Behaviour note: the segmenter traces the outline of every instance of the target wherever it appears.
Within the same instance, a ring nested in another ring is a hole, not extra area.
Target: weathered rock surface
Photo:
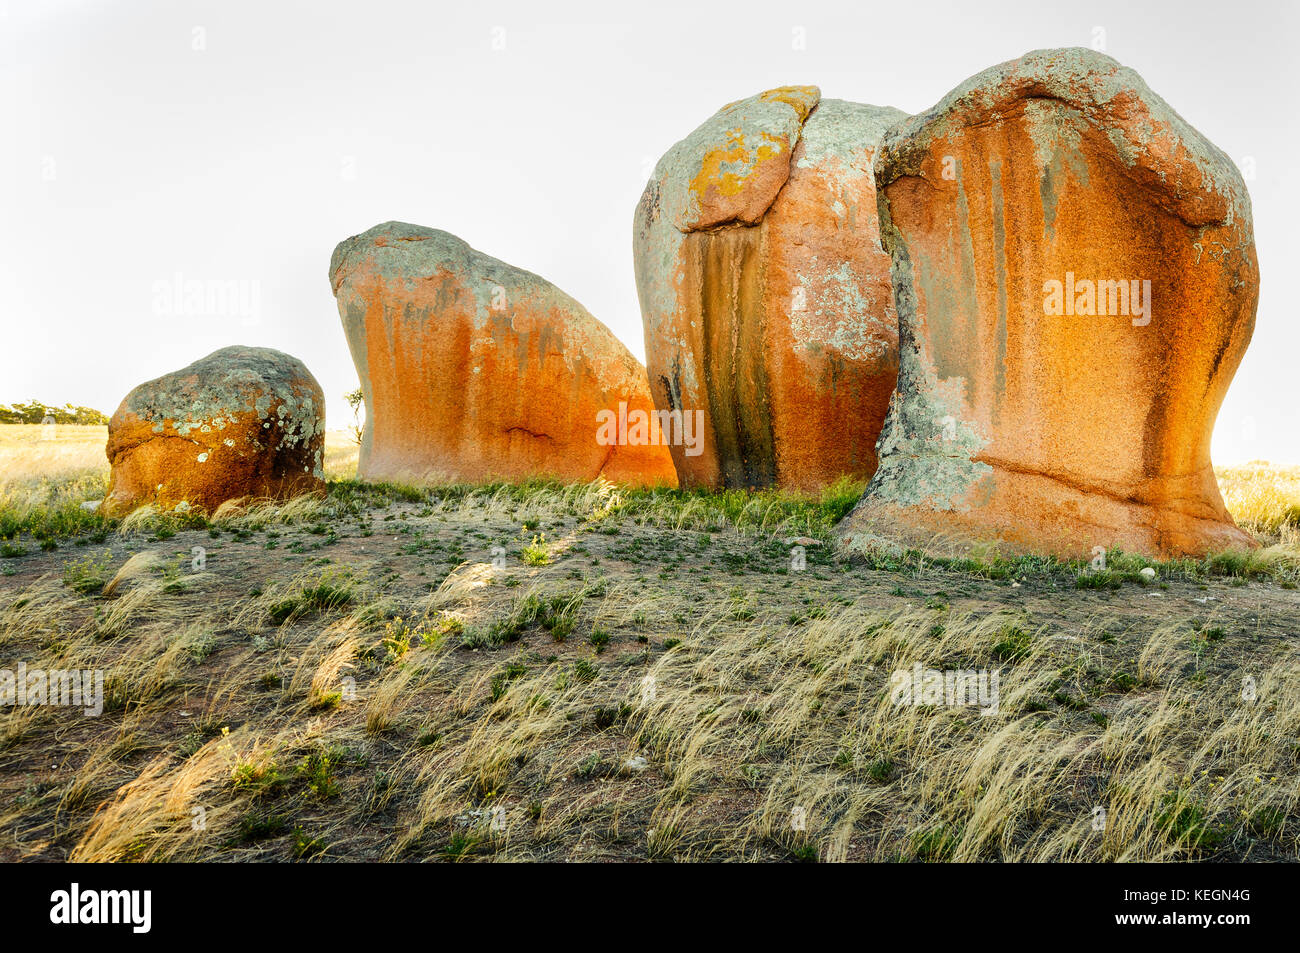
[[[599,425],[602,411],[628,420],[653,410],[645,370],[611,332],[568,295],[540,277],[482,254],[449,233],[392,221],[341,242],[332,255],[330,278],[368,411],[359,460],[359,476],[374,480],[453,481],[541,478],[587,481],[599,477],[634,485],[676,485],[676,475],[666,446],[638,442],[636,428],[625,428],[624,439],[604,442]]]
[[[932,109],[891,128],[875,157],[882,239],[892,257],[901,351],[898,385],[880,441],[880,466],[860,504],[840,525],[845,543],[879,535],[960,550],[994,540],[1013,550],[1085,555],[1100,546],[1164,556],[1252,544],[1223,507],[1208,453],[1212,429],[1222,399],[1251,337],[1259,288],[1250,203],[1242,177],[1229,159],[1187,124],[1134,73],[1101,53],[1072,49],[1037,51],[974,76]]]
[[[147,502],[164,509],[199,509],[211,512],[223,502],[241,497],[282,498],[323,489],[324,397],[320,386],[302,361],[272,349],[237,346],[220,349],[186,367],[135,387],[126,397],[110,421],[106,453],[111,464],[110,486],[102,510],[120,514]]]
[[[659,162],[639,204],[634,222],[634,254],[652,393],[659,409],[703,413],[703,453],[672,446],[673,459],[683,486],[817,489],[843,475],[868,478],[876,467],[875,444],[897,374],[897,324],[888,278],[889,260],[879,244],[872,162],[877,142],[888,125],[906,116],[896,109],[822,99],[817,87],[783,87],[728,105],[672,148]]]

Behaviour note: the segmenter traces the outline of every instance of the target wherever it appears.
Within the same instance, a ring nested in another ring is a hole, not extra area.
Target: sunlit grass
[[[1282,467],[1261,463],[1251,463],[1238,466],[1215,468],[1226,507],[1238,525],[1254,534],[1268,536],[1290,535],[1294,540],[1296,528],[1300,526],[1300,466]]]

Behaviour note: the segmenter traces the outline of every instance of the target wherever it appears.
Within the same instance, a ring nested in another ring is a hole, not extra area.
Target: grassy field
[[[56,706],[22,706],[0,712],[0,859],[109,860],[1152,860],[1175,859],[1294,860],[1300,852],[1300,468],[1238,467],[1219,473],[1230,510],[1265,545],[1258,552],[1161,563],[1112,552],[1105,571],[1050,559],[937,562],[913,552],[844,561],[830,546],[830,529],[863,489],[844,483],[811,500],[773,492],[706,494],[628,491],[606,484],[419,488],[355,483],[355,448],[330,440],[328,496],[180,518],[145,511],[111,522],[79,506],[104,494],[103,428],[0,427],[0,669],[103,670],[104,714]],[[900,705],[891,678],[915,668],[999,673],[996,712],[969,705]]]

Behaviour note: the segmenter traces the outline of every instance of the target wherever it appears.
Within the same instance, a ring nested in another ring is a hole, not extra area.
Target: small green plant
[[[527,565],[540,567],[548,564],[550,560],[549,550],[545,543],[545,533],[538,536],[534,536],[529,544],[523,547],[521,554],[522,561]]]
[[[895,768],[893,763],[889,758],[881,757],[873,760],[866,765],[865,772],[868,778],[874,782],[880,784],[886,783],[892,778]]]
[[[109,565],[112,558],[111,550],[106,550],[99,560],[89,555],[79,560],[70,561],[64,565],[63,576],[64,585],[83,595],[87,595],[101,591],[110,578]]]
[[[309,791],[320,800],[328,800],[340,792],[333,775],[334,764],[329,753],[320,749],[304,757],[298,768],[299,776],[304,780]]]
[[[323,839],[310,837],[300,825],[295,825],[292,831],[293,845],[292,849],[294,857],[300,859],[306,859],[323,853],[328,846]]]
[[[511,661],[506,664],[504,668],[493,676],[490,681],[490,694],[493,702],[497,701],[507,693],[509,682],[514,680],[526,674],[528,670],[526,665],[518,661]]]
[[[249,793],[255,797],[276,795],[283,790],[283,780],[274,761],[258,762],[249,761],[238,763],[232,772],[232,783],[235,789]]]
[[[287,821],[283,816],[276,814],[263,814],[251,813],[241,818],[238,829],[240,839],[244,841],[254,841],[278,837],[283,835],[288,829]]]
[[[1263,806],[1253,811],[1248,817],[1246,826],[1249,831],[1257,836],[1264,838],[1274,838],[1281,832],[1285,819],[1284,811],[1272,806]]]
[[[574,630],[578,613],[586,594],[580,591],[572,593],[562,593],[552,596],[542,605],[539,615],[542,626],[551,633],[552,638],[557,642],[563,642]]]
[[[796,862],[803,863],[816,863],[819,858],[817,847],[812,844],[804,844],[794,847],[791,852],[793,858]]]
[[[1222,640],[1226,635],[1226,630],[1222,627],[1218,626],[1202,628],[1199,634],[1208,641],[1214,642]]]
[[[603,652],[610,641],[610,635],[608,631],[600,628],[596,628],[591,633],[588,640],[591,645],[595,647],[597,653]]]
[[[435,647],[442,644],[447,638],[463,636],[465,626],[461,619],[448,615],[439,620],[432,626],[421,632],[421,640],[427,646]]]
[[[1156,818],[1156,825],[1170,839],[1176,843],[1195,849],[1212,849],[1222,840],[1222,832],[1209,823],[1205,807],[1186,791],[1177,790],[1163,794]]]
[[[386,623],[382,644],[386,661],[391,664],[405,656],[410,649],[412,638],[414,631],[411,626],[404,623],[402,617],[397,617]]]
[[[926,862],[944,861],[951,858],[957,843],[957,837],[942,824],[914,832],[912,839],[912,850],[917,859]]]
[[[444,856],[453,861],[458,860],[470,854],[478,843],[478,838],[468,834],[457,832],[452,835],[449,842],[443,849]]]
[[[995,658],[1002,661],[1013,662],[1018,661],[1028,656],[1032,645],[1032,637],[1017,625],[1007,624],[999,630],[997,639],[992,648],[992,652]]]
[[[206,631],[191,638],[185,645],[185,651],[192,661],[199,663],[207,659],[218,649],[218,639],[214,633]]]
[[[341,609],[353,602],[355,597],[354,583],[347,574],[331,569],[325,571],[313,582],[303,585],[298,591],[287,594],[270,605],[266,611],[270,624],[279,625],[306,615]]]
[[[310,707],[314,710],[321,711],[331,711],[336,709],[341,705],[343,692],[336,690],[334,691],[323,692],[313,700]]]

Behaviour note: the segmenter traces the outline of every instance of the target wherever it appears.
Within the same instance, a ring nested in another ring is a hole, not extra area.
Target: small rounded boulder
[[[122,514],[147,503],[166,510],[214,510],[224,502],[238,498],[283,498],[324,490],[324,392],[302,361],[273,349],[233,346],[215,352],[182,369],[139,385],[128,394],[110,421],[106,452],[111,465],[110,487],[102,509],[109,514]]]

